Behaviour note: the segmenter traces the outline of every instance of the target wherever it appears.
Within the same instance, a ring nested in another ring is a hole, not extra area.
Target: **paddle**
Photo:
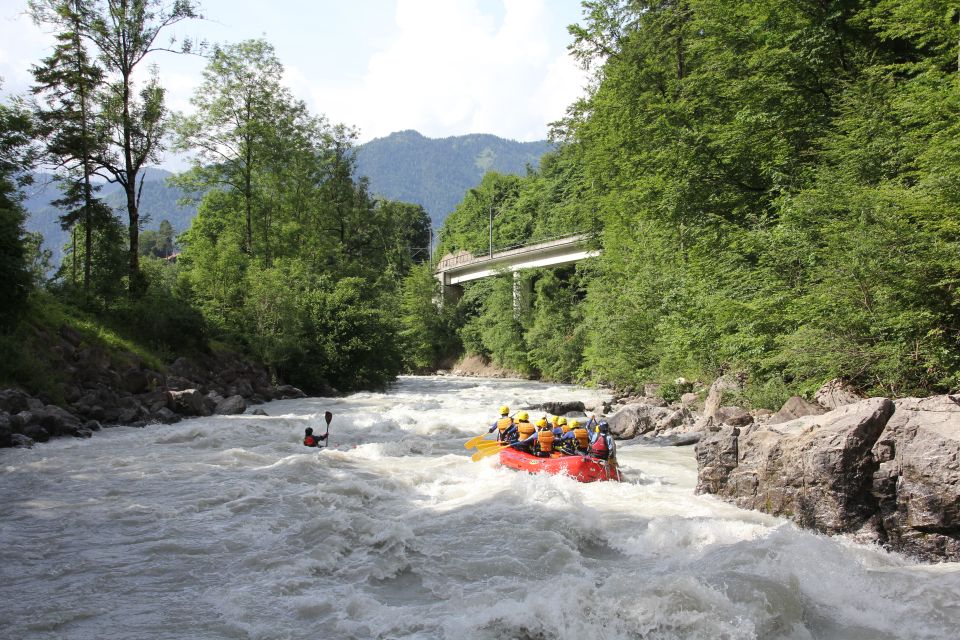
[[[481,449],[476,453],[471,456],[471,460],[475,462],[499,452],[500,451],[513,445],[497,445],[499,446],[487,447]]]
[[[487,435],[489,434],[485,433],[470,439],[466,441],[464,445],[466,449],[470,449],[478,446],[484,439]]]
[[[325,445],[329,447],[329,438],[328,440],[329,432],[329,427],[332,420],[333,415],[330,411],[326,411],[324,418],[327,426],[326,429],[326,433],[324,439]]]

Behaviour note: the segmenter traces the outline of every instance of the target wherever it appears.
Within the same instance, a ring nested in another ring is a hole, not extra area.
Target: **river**
[[[626,482],[580,484],[566,477],[532,476],[496,467],[494,458],[472,463],[462,443],[494,419],[497,406],[595,397],[590,389],[516,381],[406,377],[388,393],[361,393],[346,398],[279,401],[262,406],[271,416],[222,416],[187,420],[173,426],[107,429],[88,440],[60,439],[25,450],[0,450],[0,638],[45,639],[553,638],[794,638],[956,638],[960,627],[960,564],[922,565],[878,549],[802,531],[785,520],[737,509],[711,497],[695,496],[696,468],[692,449],[621,445],[618,451]],[[308,450],[299,443],[306,425],[322,430],[324,410],[334,412],[329,450]]]

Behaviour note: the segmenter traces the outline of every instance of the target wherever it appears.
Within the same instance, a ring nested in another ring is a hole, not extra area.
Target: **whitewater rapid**
[[[107,429],[88,440],[60,439],[25,450],[0,450],[0,638],[33,639],[568,638],[863,638],[957,638],[960,627],[960,564],[922,565],[878,549],[802,531],[787,521],[739,509],[694,493],[696,470],[692,449],[620,444],[619,455],[626,482],[581,484],[564,477],[526,475],[497,467],[493,458],[473,464],[462,443],[495,419],[496,406],[596,397],[594,390],[517,381],[403,377],[389,393],[275,402],[262,406],[271,416],[221,416],[188,420],[169,426]],[[331,450],[309,450],[300,444],[305,426],[323,431],[323,411],[332,410]]]

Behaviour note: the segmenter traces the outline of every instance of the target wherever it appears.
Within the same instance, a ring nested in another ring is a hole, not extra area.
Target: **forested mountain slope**
[[[467,190],[477,186],[488,170],[506,174],[524,174],[528,166],[537,168],[541,156],[552,147],[547,141],[518,142],[487,134],[474,134],[437,139],[428,138],[415,131],[406,130],[360,145],[357,153],[358,175],[369,177],[371,192],[391,199],[423,205],[430,215],[434,226],[439,226],[462,198]]]

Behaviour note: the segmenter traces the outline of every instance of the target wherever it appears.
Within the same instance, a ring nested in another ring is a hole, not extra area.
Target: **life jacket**
[[[590,446],[589,437],[589,433],[585,427],[579,427],[573,430],[579,449],[587,450]]]
[[[542,453],[549,453],[553,451],[554,435],[551,429],[541,429],[538,433],[537,441],[538,439],[539,448]]]
[[[535,428],[533,424],[527,421],[521,421],[517,423],[518,436],[519,440],[524,440],[533,434],[535,430]]]
[[[306,446],[311,447],[315,447],[319,445],[314,435],[309,435],[304,438],[303,443]]]
[[[496,426],[500,435],[500,439],[503,439],[505,432],[514,424],[512,418],[508,417],[504,417],[497,420]]]
[[[590,447],[590,455],[593,457],[605,460],[609,458],[609,447],[608,447],[606,435],[602,434],[598,434],[598,436]]]

